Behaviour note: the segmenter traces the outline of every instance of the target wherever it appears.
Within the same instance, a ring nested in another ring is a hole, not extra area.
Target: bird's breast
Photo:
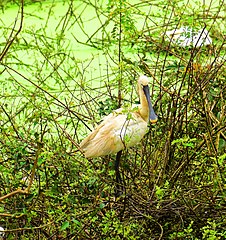
[[[131,114],[119,117],[122,118],[118,122],[118,127],[113,129],[113,136],[114,134],[116,140],[115,141],[119,143],[123,146],[123,148],[131,147],[138,143],[143,137],[146,133],[148,129],[147,123],[136,113],[131,113]]]

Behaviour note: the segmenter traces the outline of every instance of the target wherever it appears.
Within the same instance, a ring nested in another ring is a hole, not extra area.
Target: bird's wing
[[[108,116],[104,117],[103,121],[85,138],[80,144],[80,147],[83,148],[83,147],[85,148],[88,143],[89,145],[89,142],[93,140],[96,136],[96,135],[102,133],[103,135],[106,130],[105,127],[106,125],[112,117],[113,113],[109,114]]]
[[[116,127],[114,123],[117,123],[117,119],[119,115],[116,115],[112,113],[113,114],[111,114],[104,118],[103,122],[86,137],[80,144],[81,149],[83,150],[85,155],[87,158],[91,157],[95,157],[107,155],[112,153],[115,152],[116,148],[118,149],[117,144],[113,130]]]
[[[81,142],[80,146],[84,151],[86,157],[93,157],[106,155],[118,152],[126,147],[129,147],[134,145],[142,139],[147,130],[147,123],[143,121],[139,114],[135,113],[123,113],[120,109],[110,114],[104,118],[103,122]]]

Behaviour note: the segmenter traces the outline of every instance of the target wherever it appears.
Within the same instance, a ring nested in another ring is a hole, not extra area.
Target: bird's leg
[[[118,197],[122,194],[122,191],[120,190],[122,182],[122,180],[120,174],[119,168],[121,156],[122,155],[122,151],[119,151],[116,156],[115,166],[116,182],[115,192],[115,196]]]

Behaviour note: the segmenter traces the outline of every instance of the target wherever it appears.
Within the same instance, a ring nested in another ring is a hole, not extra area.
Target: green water
[[[86,68],[86,59],[89,64],[89,71],[86,70],[87,78],[92,77],[94,78],[98,76],[98,71],[95,70],[101,61],[102,56],[101,52],[94,49],[88,46],[82,45],[77,43],[73,36],[74,34],[81,42],[85,42],[87,37],[82,31],[78,24],[74,24],[70,30],[63,31],[63,24],[59,20],[64,18],[69,8],[69,5],[58,2],[57,5],[48,3],[41,4],[37,3],[29,6],[25,6],[24,11],[23,29],[14,45],[17,45],[17,50],[13,52],[8,51],[11,56],[8,62],[11,66],[15,66],[21,62],[17,60],[21,60],[24,65],[30,66],[25,69],[20,69],[20,73],[24,73],[26,77],[30,78],[32,74],[30,72],[30,67],[35,66],[36,68],[41,67],[41,63],[45,62],[46,60],[40,52],[45,50],[49,52],[49,66],[43,69],[43,74],[49,75],[48,70],[52,71],[51,63],[54,64],[58,64],[54,60],[54,54],[59,51],[58,47],[62,53],[71,54],[71,58],[81,62],[80,66]],[[9,7],[1,17],[2,25],[6,28],[13,28],[16,21],[15,30],[19,28],[19,19],[17,19],[18,7]],[[94,14],[93,9],[86,6],[85,10],[87,14],[82,14],[82,20],[84,23],[84,30],[92,34],[93,26],[99,27],[97,18],[89,17]],[[74,12],[75,15],[79,15],[82,10],[84,12],[83,5],[80,1],[76,1],[75,9],[79,12],[78,13]],[[6,42],[10,32],[7,35],[1,36],[0,41],[4,46],[4,42]],[[49,51],[50,44],[53,44],[53,56],[51,56],[51,51]],[[68,65],[72,65],[71,60],[73,59],[68,59]],[[65,77],[65,73],[62,71],[60,76]],[[62,34],[63,38],[64,39],[60,40],[60,35]],[[56,41],[58,37],[60,41]]]
[[[102,8],[102,12],[95,10],[95,5],[87,4],[83,1],[73,1],[73,5],[59,1],[52,3],[51,1],[40,4],[39,2],[24,7],[24,18],[22,31],[14,43],[15,49],[9,50],[7,62],[14,70],[18,70],[25,77],[35,81],[36,76],[35,71],[39,69],[41,77],[46,84],[46,86],[51,85],[50,91],[57,90],[59,81],[53,78],[60,78],[56,76],[47,77],[53,72],[53,66],[59,64],[61,60],[60,54],[67,54],[67,58],[64,62],[56,75],[59,74],[62,79],[67,78],[73,78],[79,75],[87,81],[92,82],[97,87],[102,85],[106,76],[114,78],[117,73],[118,63],[117,61],[118,47],[117,43],[109,47],[111,56],[106,53],[106,49],[99,50],[85,44],[91,44],[88,40],[93,35],[92,40],[101,41],[106,35],[111,33],[115,25],[114,18],[110,22],[106,22],[112,13],[107,12],[107,1],[92,1],[99,9]],[[169,13],[163,17],[163,8],[155,6],[159,1],[153,1],[151,5],[145,4],[141,4],[141,1],[130,1],[131,12],[134,12],[134,23],[137,29],[142,32],[147,26],[150,30],[147,34],[155,33],[167,19],[172,10],[169,6]],[[15,29],[19,29],[20,17],[18,13],[19,7],[12,5],[1,14],[1,23],[3,31],[0,35],[1,50],[9,37],[10,31],[15,25]],[[198,6],[197,2],[203,2],[207,7],[210,2],[213,13],[217,11],[217,7],[221,1],[217,0],[213,1],[209,1],[180,1],[181,7],[188,2],[188,8],[191,12],[196,11]],[[136,47],[122,46],[122,50],[126,56],[132,59],[138,59]],[[33,85],[11,70],[12,77],[14,77],[22,84],[26,87]],[[174,16],[170,19],[172,27],[169,25],[168,30],[173,28],[173,21],[178,17],[175,11]],[[158,56],[150,55],[149,60],[154,62]],[[69,88],[73,87],[74,82],[66,81]],[[9,77],[5,71],[3,79]],[[74,66],[75,71],[67,71]],[[138,3],[139,11],[135,12]],[[162,31],[166,30],[163,25]],[[200,14],[204,12],[201,8]],[[84,44],[79,44],[76,39],[80,42]],[[224,23],[219,22],[220,26]],[[73,12],[69,11],[73,8]]]
[[[112,18],[114,10],[107,11],[107,1],[90,1],[88,5],[83,1],[77,1],[70,2],[52,1],[41,3],[37,2],[24,7],[24,16],[22,29],[2,62],[11,69],[0,66],[0,83],[1,87],[0,98],[1,104],[12,105],[12,111],[18,111],[21,105],[31,101],[30,96],[38,97],[35,102],[51,102],[48,107],[57,112],[66,107],[53,99],[55,98],[85,116],[89,116],[87,121],[95,121],[95,116],[98,112],[92,102],[97,96],[96,105],[100,100],[104,101],[113,95],[117,97],[118,91],[118,85],[114,81],[121,73],[123,77],[124,90],[122,97],[131,101],[138,100],[134,89],[135,77],[130,75],[132,69],[138,73],[143,74],[138,66],[130,66],[131,69],[123,68],[123,74],[120,69],[119,57],[119,45],[116,37],[113,42],[111,36],[115,34],[114,29],[119,32],[118,16]],[[164,6],[164,1],[159,5],[159,1],[153,1],[149,4],[141,1],[131,1],[126,13],[134,18],[132,22],[125,22],[124,30],[131,40],[121,46],[124,57],[135,62],[139,62],[139,46],[149,39],[136,39],[132,34],[132,30],[125,28],[133,26],[137,31],[152,37],[156,45],[161,45],[163,31],[173,29],[177,24],[179,10],[168,4],[168,11]],[[12,29],[14,35],[20,24],[20,12],[18,6],[12,5],[1,13],[0,49],[2,50],[9,38]],[[184,23],[181,19],[180,25],[199,21],[188,14],[198,11],[197,16],[205,16],[205,11],[212,11],[212,15],[216,14],[221,1],[210,1],[205,1],[205,6],[199,9],[197,2],[202,3],[204,1],[179,1],[181,8],[187,16]],[[165,57],[164,52],[156,51],[156,53],[147,52],[147,63],[153,72],[157,65],[161,67],[162,61]],[[223,25],[221,18],[211,20],[207,28],[213,27],[221,29]],[[166,56],[169,65],[174,61],[176,57]],[[159,90],[157,86],[154,93],[156,98]],[[91,112],[87,111],[85,104],[89,107]],[[112,43],[107,41],[110,36]],[[223,16],[223,10],[218,16]],[[132,41],[136,41],[133,47]],[[211,3],[210,8],[207,3]],[[133,80],[133,84],[128,80]]]

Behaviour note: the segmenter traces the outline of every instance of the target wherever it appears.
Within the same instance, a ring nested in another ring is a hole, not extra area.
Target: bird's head
[[[138,80],[138,84],[142,86],[147,86],[149,84],[149,80],[147,76],[143,75],[141,76],[140,76]]]
[[[138,86],[143,92],[145,96],[146,100],[148,104],[149,114],[149,119],[150,123],[154,124],[155,123],[157,122],[157,118],[158,118],[154,111],[154,109],[153,109],[150,97],[149,83],[149,80],[147,76],[143,75],[139,77],[138,82]]]

